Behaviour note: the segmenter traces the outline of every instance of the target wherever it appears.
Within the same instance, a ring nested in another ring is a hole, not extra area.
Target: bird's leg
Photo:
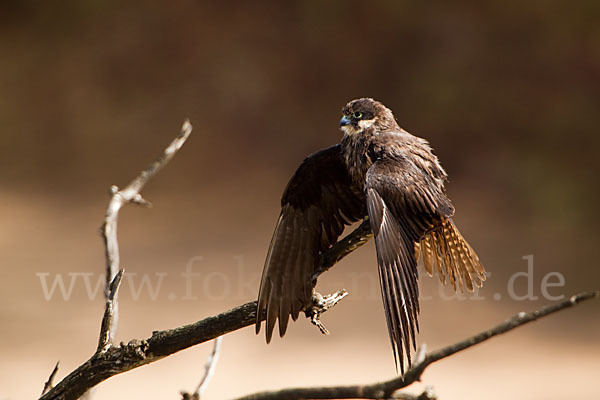
[[[325,252],[321,254],[320,266],[316,270],[312,277],[313,281],[313,288],[316,284],[317,278],[346,256],[367,242],[373,235],[368,217],[364,217],[363,222],[352,232],[333,245]]]
[[[321,314],[334,306],[345,297],[349,294],[344,288],[335,293],[324,296],[313,290],[311,305],[304,311],[307,318],[310,318],[312,324],[318,327],[322,334],[329,334],[329,331],[325,328],[320,319]]]

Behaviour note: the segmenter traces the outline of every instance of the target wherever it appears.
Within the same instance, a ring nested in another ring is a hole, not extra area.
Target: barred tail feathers
[[[426,272],[432,277],[435,269],[442,284],[448,280],[456,292],[460,288],[464,294],[465,288],[471,292],[476,287],[481,287],[486,278],[484,268],[475,252],[457,229],[451,219],[446,219],[439,228],[427,233],[415,247],[416,257],[422,259]]]

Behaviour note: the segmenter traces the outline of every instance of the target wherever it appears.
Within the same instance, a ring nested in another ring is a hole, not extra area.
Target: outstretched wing
[[[332,245],[343,231],[345,225],[362,218],[365,214],[364,195],[361,189],[354,187],[342,158],[340,145],[335,145],[307,157],[297,170],[286,187],[282,199],[282,208],[268,252],[263,272],[260,286],[256,324],[256,332],[260,332],[261,322],[261,313],[266,309],[266,342],[270,342],[276,321],[279,318],[279,332],[281,337],[285,334],[290,314],[295,321],[299,314],[310,302],[312,294],[312,276],[319,262],[320,253]]]
[[[375,238],[381,288],[389,334],[397,367],[404,373],[404,354],[410,367],[411,360],[410,351],[416,347],[415,336],[418,330],[419,296],[417,265],[415,246],[426,234],[436,228],[455,212],[440,183],[429,174],[404,156],[387,155],[374,163],[367,172],[366,182],[367,208]]]

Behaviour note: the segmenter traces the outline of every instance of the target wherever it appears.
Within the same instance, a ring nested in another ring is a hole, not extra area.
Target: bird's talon
[[[325,335],[329,335],[330,332],[328,331],[322,323],[319,317],[320,317],[320,313],[316,313],[311,316],[311,323],[319,328],[320,332]]]
[[[313,292],[311,305],[305,311],[306,316],[310,318],[312,324],[318,328],[322,334],[328,335],[329,331],[324,326],[320,319],[321,314],[337,304],[341,300],[349,294],[344,288],[335,293],[324,296],[317,292]]]

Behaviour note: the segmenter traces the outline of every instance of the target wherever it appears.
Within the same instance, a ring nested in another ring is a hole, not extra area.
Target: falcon
[[[319,266],[321,253],[334,244],[347,225],[368,217],[375,240],[380,285],[388,330],[397,369],[403,374],[405,361],[409,368],[411,363],[411,348],[416,351],[416,336],[418,332],[419,296],[417,263],[420,257],[427,273],[432,276],[435,270],[443,284],[448,280],[453,288],[471,291],[485,280],[485,271],[476,254],[460,233],[453,222],[454,207],[445,192],[446,173],[426,140],[412,135],[400,127],[390,109],[369,97],[350,101],[343,109],[340,127],[344,134],[340,143],[310,155],[303,161],[290,180],[282,196],[281,211],[268,251],[259,290],[256,332],[260,331],[263,314],[266,322],[266,341],[270,343],[277,320],[281,337],[286,333],[290,315],[294,321],[311,303],[313,288],[313,274]]]

